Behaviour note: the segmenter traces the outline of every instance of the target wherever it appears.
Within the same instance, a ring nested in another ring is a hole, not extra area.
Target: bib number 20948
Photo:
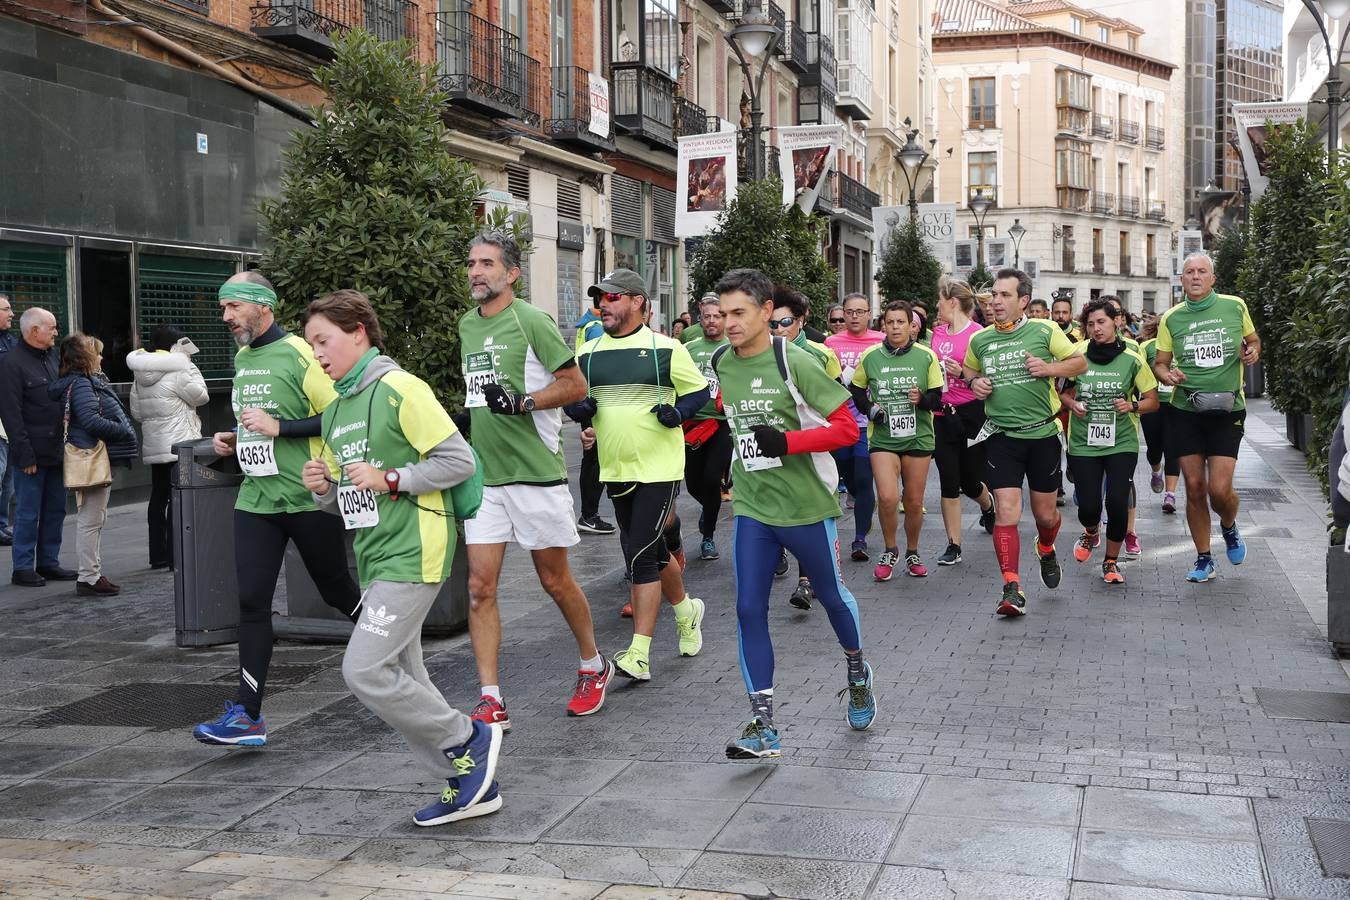
[[[347,530],[373,527],[379,523],[379,514],[375,496],[373,491],[345,484],[339,487],[337,498],[339,510]]]
[[[246,475],[255,477],[274,476],[279,474],[275,456],[274,443],[271,437],[263,440],[238,440],[236,448],[236,455],[242,470]]]

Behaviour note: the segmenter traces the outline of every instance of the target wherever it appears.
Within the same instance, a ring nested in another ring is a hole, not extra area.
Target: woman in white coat
[[[147,512],[150,565],[154,570],[172,567],[173,550],[170,509],[172,466],[176,459],[171,447],[176,443],[201,438],[201,422],[195,410],[208,402],[208,391],[202,375],[190,358],[199,350],[176,326],[160,325],[152,333],[149,349],[138,349],[127,356],[127,364],[134,376],[131,397],[131,415],[142,424],[143,461],[151,468],[152,486]]]

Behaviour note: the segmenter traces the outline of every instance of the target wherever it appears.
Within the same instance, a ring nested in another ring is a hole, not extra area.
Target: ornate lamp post
[[[761,92],[770,57],[782,35],[780,30],[760,9],[755,0],[749,0],[746,12],[740,23],[728,34],[727,39],[738,60],[749,93],[751,121],[750,132],[751,170],[749,176],[753,181],[765,178],[765,154],[762,135],[764,129],[762,125]],[[759,72],[752,79],[751,70],[752,64],[758,58],[761,62]]]
[[[1026,233],[1026,229],[1020,225],[1020,219],[1015,218],[1014,223],[1008,230],[1008,234],[1014,243],[1015,257],[1014,267],[1020,269],[1020,241]]]
[[[936,139],[931,140],[927,149],[915,141],[920,129],[911,127],[911,120],[907,116],[904,120],[904,126],[909,129],[905,146],[895,153],[895,157],[902,165],[902,171],[905,177],[909,191],[909,202],[911,218],[916,219],[918,214],[917,187],[921,167],[927,162],[936,143]]]
[[[983,264],[984,258],[984,237],[983,233],[985,216],[992,205],[990,199],[985,196],[982,188],[978,188],[974,197],[970,199],[968,206],[976,221],[977,227],[977,264]]]
[[[1350,27],[1344,27],[1338,52],[1333,53],[1327,22],[1333,19],[1341,20],[1350,13],[1350,0],[1302,0],[1303,4],[1311,13],[1324,39],[1329,69],[1329,73],[1326,82],[1328,117],[1328,143],[1329,160],[1334,162],[1338,149],[1342,82],[1340,76],[1340,68],[1344,58],[1347,34],[1350,34]]]

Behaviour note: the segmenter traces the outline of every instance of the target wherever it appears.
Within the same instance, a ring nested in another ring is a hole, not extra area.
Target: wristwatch
[[[523,413],[531,413],[535,411],[536,407],[536,401],[532,396],[527,394],[520,400],[520,411]]]
[[[384,473],[385,480],[391,499],[397,499],[400,479],[397,469],[391,469]]]
[[[1131,411],[1137,414],[1139,410],[1139,404],[1138,400],[1131,401]]]

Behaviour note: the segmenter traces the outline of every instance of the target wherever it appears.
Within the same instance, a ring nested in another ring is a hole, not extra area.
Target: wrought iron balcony
[[[736,0],[708,0],[708,5],[716,12],[721,14],[728,15],[735,13],[737,8],[737,4]]]
[[[618,129],[656,148],[672,151],[676,151],[674,102],[675,98],[675,84],[669,78],[639,62],[624,62],[611,64],[611,111]]]
[[[968,115],[967,128],[975,129],[996,128],[996,105],[982,105],[976,104],[968,107]]]
[[[331,58],[333,54],[333,39],[353,28],[365,28],[382,41],[411,39],[415,47],[417,36],[417,5],[409,0],[297,0],[251,6],[251,30],[258,36],[322,58]]]
[[[807,34],[795,24],[789,23],[783,37],[782,45],[784,50],[783,57],[784,65],[789,69],[799,74],[806,73],[808,65]]]
[[[1119,141],[1127,143],[1138,144],[1140,137],[1140,127],[1138,122],[1121,118],[1117,123],[1117,137]]]
[[[1140,206],[1138,197],[1126,195],[1121,195],[1119,201],[1118,214],[1123,216],[1138,217],[1140,210]]]
[[[1151,149],[1163,149],[1165,145],[1165,129],[1157,126],[1147,126],[1146,131],[1146,140],[1147,146]]]
[[[1112,213],[1115,207],[1115,194],[1093,191],[1090,196],[1089,205],[1090,212],[1098,214],[1108,214]]]
[[[1131,275],[1133,271],[1132,258],[1127,255],[1122,255],[1119,262],[1119,274],[1123,276],[1127,276]]]
[[[1105,274],[1105,255],[1102,253],[1094,253],[1092,257],[1092,270],[1094,274]]]
[[[877,193],[867,188],[864,184],[841,172],[833,172],[831,180],[835,182],[834,199],[836,206],[870,221],[873,209],[880,204],[880,198]]]
[[[769,0],[761,4],[762,8],[772,24],[779,29],[779,38],[774,53],[780,57],[785,55],[786,51],[787,21],[784,10],[778,3]]]
[[[1109,139],[1114,137],[1115,133],[1114,119],[1109,116],[1094,113],[1092,117],[1092,136]]]
[[[1146,259],[1147,275],[1149,277],[1158,277],[1158,276],[1161,269],[1158,258],[1150,258]]]
[[[1162,222],[1166,220],[1166,203],[1159,201],[1147,201],[1145,208],[1145,217],[1153,221]]]
[[[544,130],[550,138],[584,151],[612,151],[615,147],[612,117],[599,132],[591,127],[594,122],[590,99],[590,79],[587,70],[574,66],[552,67],[549,117],[545,121]]]
[[[531,83],[527,62],[533,62],[520,51],[518,37],[486,20],[463,11],[437,13],[438,29],[436,40],[437,61],[440,68],[438,83],[451,101],[494,116],[526,119],[539,114],[537,91],[540,75]]]
[[[703,108],[683,97],[676,96],[674,100],[675,132],[676,136],[683,136],[703,134],[709,132],[707,113]]]

